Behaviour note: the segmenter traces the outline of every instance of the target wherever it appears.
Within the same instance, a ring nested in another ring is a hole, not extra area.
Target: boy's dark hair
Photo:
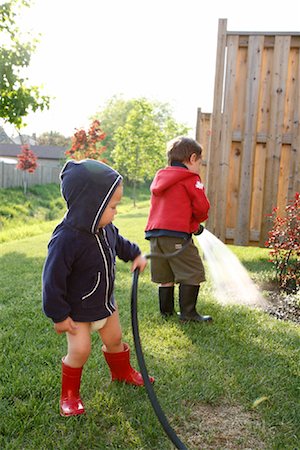
[[[194,152],[200,159],[202,152],[202,146],[196,141],[194,139],[182,136],[180,136],[173,139],[167,143],[167,153],[168,163],[170,166],[172,162],[176,161],[180,162],[189,161],[190,157]]]

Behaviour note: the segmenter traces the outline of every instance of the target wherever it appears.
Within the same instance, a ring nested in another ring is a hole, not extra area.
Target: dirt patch
[[[256,412],[254,411],[244,411],[242,407],[238,406],[222,405],[213,406],[193,403],[190,415],[184,425],[184,430],[178,430],[179,434],[185,435],[185,443],[188,448],[198,450],[225,450],[229,449],[242,450],[258,450],[266,448],[259,437],[263,427]]]

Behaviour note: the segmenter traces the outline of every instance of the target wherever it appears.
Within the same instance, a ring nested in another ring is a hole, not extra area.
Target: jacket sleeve
[[[133,261],[137,256],[141,254],[141,251],[137,244],[131,242],[120,235],[118,229],[114,227],[117,234],[116,247],[116,255],[122,260],[126,262],[131,261]]]
[[[48,254],[44,265],[42,277],[42,290],[43,310],[46,316],[52,319],[55,323],[63,321],[69,316],[71,309],[66,300],[67,284],[67,279],[72,269],[72,265],[74,258],[74,245],[72,245],[64,238],[55,235],[51,240],[48,247]]]
[[[196,183],[195,180],[191,189],[190,189],[192,205],[192,214],[194,219],[198,224],[205,221],[208,217],[208,213],[210,206],[209,201],[206,196],[204,187],[201,181],[200,177],[197,177]]]

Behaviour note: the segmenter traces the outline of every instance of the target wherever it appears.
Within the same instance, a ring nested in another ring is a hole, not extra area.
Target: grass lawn
[[[300,337],[299,324],[278,321],[261,311],[240,306],[221,306],[215,301],[209,281],[203,285],[199,299],[199,310],[214,317],[214,325],[179,324],[175,317],[166,321],[159,316],[157,301],[157,286],[151,283],[148,267],[139,280],[139,322],[141,339],[148,371],[156,378],[155,391],[164,411],[176,433],[189,449],[245,449],[288,450],[299,449],[300,402],[299,351]],[[163,431],[153,411],[144,388],[137,388],[117,383],[110,383],[109,372],[102,355],[98,336],[93,335],[93,351],[83,371],[81,392],[87,412],[84,416],[65,418],[59,416],[60,372],[60,361],[66,350],[65,336],[55,335],[51,322],[41,312],[41,272],[51,231],[57,219],[51,217],[42,219],[38,218],[24,225],[7,220],[0,233],[0,343],[0,394],[0,449],[57,449],[61,450],[76,449],[166,450],[174,448]],[[116,224],[123,235],[139,244],[144,252],[150,250],[143,234],[148,210],[148,200],[142,196],[136,208],[132,207],[130,199],[126,196],[117,216]],[[137,366],[131,329],[130,306],[131,277],[129,264],[117,261],[116,295],[119,305],[124,338],[131,346],[133,365]],[[231,247],[245,264],[255,281],[267,280],[272,274],[266,249]],[[58,191],[50,201],[58,200]]]

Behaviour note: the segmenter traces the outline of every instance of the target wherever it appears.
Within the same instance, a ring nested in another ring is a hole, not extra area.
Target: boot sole
[[[179,319],[180,323],[204,323],[211,324],[213,323],[213,319],[204,320],[190,319]]]
[[[60,416],[65,417],[69,417],[81,415],[85,413],[85,410],[79,412],[75,414],[69,413],[71,414],[67,414],[63,413],[60,409]]]

